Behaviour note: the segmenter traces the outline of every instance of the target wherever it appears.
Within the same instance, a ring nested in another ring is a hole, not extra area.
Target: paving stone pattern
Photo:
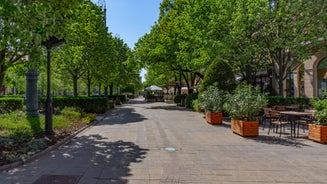
[[[260,136],[255,138],[244,138],[232,133],[228,121],[222,125],[214,126],[206,123],[201,113],[189,111],[171,104],[161,103],[144,103],[139,98],[117,108],[108,116],[96,126],[91,127],[79,134],[69,143],[47,154],[32,162],[8,171],[0,172],[0,184],[49,184],[53,183],[82,184],[128,184],[225,184],[240,183],[244,184],[275,183],[281,184],[304,183],[327,183],[327,145],[318,144],[307,139],[306,134],[301,131],[301,138],[291,138],[284,133],[280,139],[276,133],[267,134],[267,129],[260,128]]]

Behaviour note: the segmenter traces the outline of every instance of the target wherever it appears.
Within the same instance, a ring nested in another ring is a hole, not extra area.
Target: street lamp
[[[54,133],[52,127],[52,108],[51,89],[51,48],[55,46],[59,45],[65,42],[64,39],[59,39],[56,37],[52,36],[47,40],[42,42],[42,45],[46,47],[47,51],[47,93],[46,104],[45,123],[45,134],[48,135],[53,135]]]

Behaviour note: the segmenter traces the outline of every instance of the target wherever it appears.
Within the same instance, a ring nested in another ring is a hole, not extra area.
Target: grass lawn
[[[33,116],[29,116],[24,113],[26,112],[18,111],[13,112],[6,114],[0,114],[0,165],[4,165],[10,163],[18,161],[22,161],[36,153],[41,151],[45,149],[49,146],[54,144],[60,140],[72,134],[72,133],[85,126],[96,118],[96,114],[89,114],[81,113],[71,108],[64,108],[59,115],[53,115],[53,129],[56,135],[50,136],[44,135],[45,119],[45,115]]]

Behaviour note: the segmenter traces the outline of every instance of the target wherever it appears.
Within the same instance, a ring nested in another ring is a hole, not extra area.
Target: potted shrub
[[[237,87],[233,94],[227,94],[226,101],[224,107],[231,119],[231,128],[233,132],[242,136],[258,136],[259,123],[257,119],[258,114],[260,109],[267,104],[267,98],[265,94],[260,93],[258,88],[254,88],[250,85],[242,84]]]
[[[206,90],[201,93],[199,97],[199,107],[205,111],[206,116],[206,121],[211,124],[221,124],[222,122],[222,113],[223,109],[224,97],[225,96],[223,91],[214,86],[209,86]]]
[[[309,129],[308,134],[309,139],[321,143],[327,143],[327,99],[325,98],[323,99],[313,99],[310,101],[312,106],[314,110],[314,117],[315,121],[312,123],[308,125]]]

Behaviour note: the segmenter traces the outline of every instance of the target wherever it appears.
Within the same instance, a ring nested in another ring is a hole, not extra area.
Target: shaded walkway
[[[97,125],[88,129],[79,135],[70,143],[42,157],[38,160],[12,170],[0,173],[1,183],[36,184],[53,181],[61,183],[93,183],[97,184],[108,183],[124,184],[129,183],[135,184],[177,183],[190,184],[243,183],[247,184],[260,183],[327,183],[327,159],[326,155],[327,149],[326,145],[322,145],[303,138],[295,139],[290,139],[286,137],[281,138],[272,134],[268,136],[266,131],[260,130],[260,136],[255,138],[243,138],[232,133],[227,122],[223,125],[215,126],[207,124],[203,118],[203,114],[186,110],[175,106],[163,103],[144,103],[140,98],[127,104],[117,107],[110,115]]]

